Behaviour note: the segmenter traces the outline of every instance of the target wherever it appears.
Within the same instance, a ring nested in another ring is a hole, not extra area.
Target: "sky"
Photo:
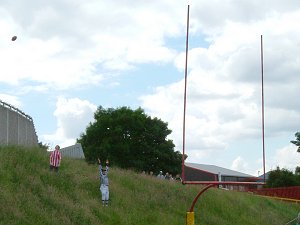
[[[263,38],[264,104],[264,120],[266,172],[279,166],[293,171],[300,163],[300,155],[297,151],[297,147],[289,142],[295,139],[295,133],[300,130],[300,32],[299,28],[300,14],[300,1],[296,0],[285,1],[277,0],[231,0],[215,1],[197,0],[191,1],[175,0],[142,0],[138,1],[118,0],[111,1],[87,0],[54,0],[50,1],[30,0],[0,0],[0,100],[13,105],[32,117],[34,122],[39,141],[53,147],[58,144],[64,147],[74,144],[92,120],[97,107],[112,108],[127,106],[134,110],[141,106],[147,115],[159,118],[167,123],[172,132],[168,138],[174,141],[176,151],[182,152],[186,27],[187,29],[187,8],[190,4],[189,43],[187,85],[185,150],[188,162],[216,165],[257,176],[263,174],[261,48],[261,34]],[[18,37],[16,41],[10,41],[14,34]]]

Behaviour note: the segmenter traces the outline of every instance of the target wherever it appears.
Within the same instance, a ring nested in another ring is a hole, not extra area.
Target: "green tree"
[[[297,186],[298,184],[296,177],[292,172],[286,169],[281,169],[278,167],[277,166],[276,170],[271,171],[268,178],[267,182],[267,186],[272,188],[277,187],[284,187],[293,186]]]
[[[295,170],[295,173],[296,175],[300,175],[300,167],[298,165]]]
[[[289,141],[292,143],[296,145],[297,146],[298,146],[297,152],[300,152],[300,132],[296,132],[295,134],[296,140],[294,141]]]
[[[298,165],[295,170],[295,178],[298,186],[299,184],[300,186],[300,168]]]
[[[50,148],[49,144],[46,144],[42,142],[38,142],[38,145],[41,149],[46,151],[47,150]]]
[[[123,107],[115,109],[111,108],[105,109],[100,105],[94,115],[95,122],[89,124],[86,129],[86,132],[80,135],[80,137],[77,141],[82,144],[87,161],[91,162],[95,162],[98,156],[103,161],[107,158],[115,165],[122,168],[128,168],[140,171],[144,170],[149,171],[157,172],[161,170],[175,174],[180,173],[181,167],[181,162],[182,154],[179,152],[174,152],[174,145],[172,140],[166,139],[171,132],[166,123],[157,118],[152,118],[144,113],[144,110],[140,108],[133,110],[127,107]]]

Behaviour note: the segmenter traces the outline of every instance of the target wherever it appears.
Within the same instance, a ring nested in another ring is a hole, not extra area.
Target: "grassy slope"
[[[200,186],[184,186],[175,182],[170,182],[116,168],[110,170],[110,192],[111,206],[102,208],[100,200],[98,172],[96,165],[89,165],[80,160],[63,159],[59,175],[48,171],[48,154],[38,149],[19,149],[15,147],[1,147],[0,152],[0,224],[81,224],[122,225],[185,225],[185,216],[194,198],[200,190]],[[273,200],[244,193],[226,191],[212,188],[208,190],[198,201],[195,208],[195,225],[213,224],[232,225],[236,224],[259,225],[283,224],[296,217],[300,209],[300,205]]]

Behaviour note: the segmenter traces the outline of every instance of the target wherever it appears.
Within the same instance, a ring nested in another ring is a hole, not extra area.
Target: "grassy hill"
[[[51,173],[48,168],[49,158],[47,153],[39,149],[29,149],[17,147],[0,147],[0,225],[14,224],[18,225],[55,224],[80,224],[123,225],[184,225],[186,212],[190,207],[194,198],[202,187],[198,186],[183,185],[176,182],[171,182],[116,168],[110,168],[110,207],[102,207],[99,189],[98,169],[96,165],[89,165],[82,160],[63,159],[59,174]],[[232,225],[244,224],[249,225],[275,225],[284,224],[296,217],[300,210],[300,204],[283,202],[245,193],[227,191],[211,188],[199,200],[195,207],[195,225],[213,224]]]

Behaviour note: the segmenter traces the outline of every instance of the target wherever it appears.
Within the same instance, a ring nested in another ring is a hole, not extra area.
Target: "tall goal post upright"
[[[262,140],[263,158],[263,178],[265,184],[265,135],[264,117],[264,75],[263,58],[263,37],[261,34],[261,93],[262,117]]]
[[[182,181],[184,184],[185,180],[184,166],[185,158],[185,130],[186,112],[186,107],[187,89],[187,82],[188,58],[188,46],[189,28],[189,13],[190,5],[188,5],[187,14],[187,21],[186,38],[186,49],[185,54],[186,52],[185,63],[185,71],[184,88],[184,104],[183,121],[183,139],[182,146],[183,150],[182,159]]]
[[[189,33],[189,23],[190,5],[188,5],[187,12],[187,17],[186,40],[186,47],[185,54],[186,52],[185,63],[184,86],[184,103],[183,118],[182,151],[182,184],[198,184],[204,185],[195,198],[189,210],[186,214],[186,225],[195,225],[194,212],[194,207],[199,198],[204,192],[210,188],[215,186],[224,184],[233,185],[254,185],[252,184],[261,185],[265,185],[265,153],[264,130],[264,102],[263,79],[263,51],[262,34],[261,37],[261,73],[262,95],[262,130],[263,152],[263,162],[264,178],[264,182],[241,182],[219,181],[186,181],[185,176],[185,144],[186,132],[185,134],[186,128],[186,116],[187,84],[188,62],[188,47],[189,39],[188,41]]]

